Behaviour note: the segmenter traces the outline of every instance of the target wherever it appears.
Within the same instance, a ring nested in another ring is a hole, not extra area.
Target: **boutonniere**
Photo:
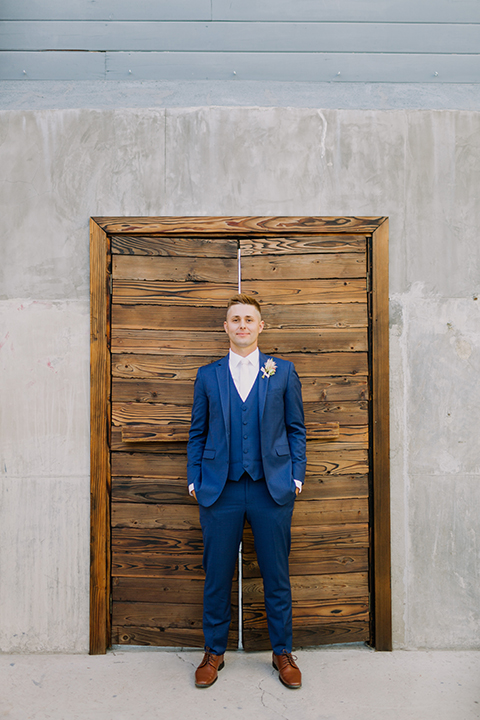
[[[269,358],[263,367],[261,367],[262,374],[262,378],[274,376],[277,367],[276,364],[272,358]]]

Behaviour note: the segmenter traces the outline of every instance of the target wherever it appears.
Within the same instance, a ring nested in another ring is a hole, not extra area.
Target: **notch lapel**
[[[262,419],[264,411],[268,387],[270,380],[268,377],[264,378],[261,369],[265,364],[269,357],[261,352],[259,352],[259,409],[260,419]]]
[[[218,385],[225,427],[226,435],[228,444],[229,446],[230,428],[230,394],[229,387],[230,389],[229,376],[229,356],[226,356],[217,364],[216,371]]]

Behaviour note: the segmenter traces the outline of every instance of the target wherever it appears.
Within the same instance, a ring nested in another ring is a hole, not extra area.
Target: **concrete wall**
[[[215,107],[157,109],[70,109],[0,112],[0,170],[2,177],[0,344],[0,471],[1,475],[0,528],[0,650],[86,652],[88,645],[89,362],[88,279],[88,220],[90,215],[243,215],[388,215],[391,222],[392,547],[395,647],[480,648],[480,605],[478,515],[480,500],[478,437],[480,397],[480,273],[480,113],[471,111],[318,109]]]

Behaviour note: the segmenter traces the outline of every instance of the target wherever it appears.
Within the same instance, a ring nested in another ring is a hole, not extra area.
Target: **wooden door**
[[[261,298],[265,329],[260,338],[261,351],[292,360],[301,378],[307,431],[307,473],[304,487],[295,504],[292,526],[292,550],[290,558],[295,646],[370,640],[369,585],[369,391],[367,273],[367,236],[357,234],[279,239],[276,243],[259,240],[242,244],[242,286],[245,292]],[[256,560],[251,532],[247,531],[244,545],[243,616],[243,643],[246,650],[270,648],[260,575]]]
[[[187,494],[186,449],[195,375],[198,368],[224,355],[228,349],[227,338],[222,328],[226,301],[237,289],[237,244],[234,240],[217,241],[207,238],[128,238],[112,236],[112,521],[112,642],[119,644],[143,644],[163,646],[203,646],[202,621],[202,595],[203,591],[202,540],[197,503]],[[235,581],[232,593],[232,627],[228,647],[238,647],[238,586]]]
[[[242,290],[261,299],[267,328],[259,340],[262,351],[294,360],[301,377],[309,432],[307,482],[294,511],[291,569],[294,604],[294,636],[296,645],[369,640],[381,650],[390,647],[390,620],[388,524],[388,380],[387,289],[384,262],[386,255],[386,224],[383,218],[188,218],[128,219],[102,218],[92,222],[92,499],[91,652],[102,652],[111,643],[202,646],[201,620],[203,575],[198,510],[186,492],[186,442],[196,369],[226,353],[229,344],[222,329],[226,300],[237,291],[237,247],[242,255]],[[244,539],[243,638],[246,650],[268,647],[261,584],[248,529]],[[235,607],[229,647],[236,647],[238,635]],[[367,292],[367,279],[378,292]],[[112,371],[110,424],[110,362]],[[238,602],[235,586],[231,604]],[[112,617],[107,604],[111,592]]]

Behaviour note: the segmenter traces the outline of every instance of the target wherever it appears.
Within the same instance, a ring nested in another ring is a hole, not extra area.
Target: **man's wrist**
[[[298,480],[294,479],[294,484],[295,482],[296,487],[299,491],[299,494],[302,490],[302,482]]]
[[[188,491],[190,496],[193,496],[194,488],[194,483],[190,483],[188,486]]]

